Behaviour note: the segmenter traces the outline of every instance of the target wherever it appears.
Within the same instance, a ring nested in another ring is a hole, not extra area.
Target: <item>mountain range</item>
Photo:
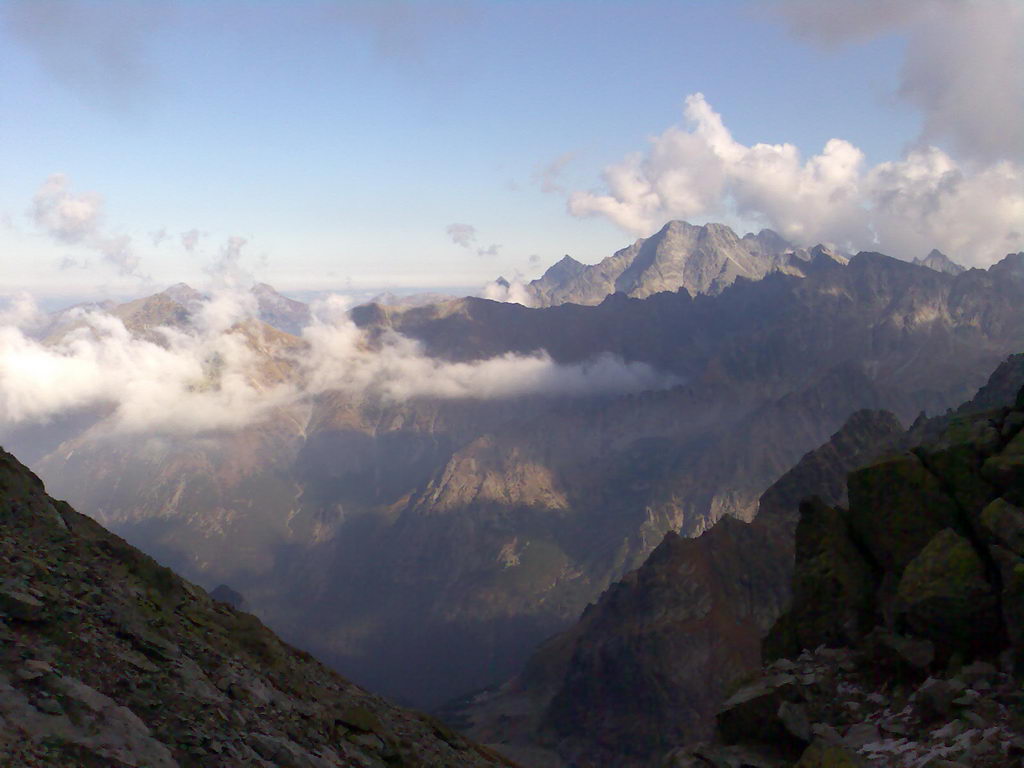
[[[536,309],[469,298],[418,306],[365,305],[350,312],[364,354],[391,354],[400,338],[438,365],[458,366],[541,353],[559,370],[582,365],[593,382],[606,358],[657,372],[658,388],[641,391],[544,392],[494,396],[382,396],[379,390],[326,387],[296,401],[283,402],[246,426],[186,433],[118,433],[104,428],[110,410],[95,408],[63,416],[43,428],[12,431],[3,440],[27,457],[52,490],[201,585],[228,584],[282,635],[377,691],[428,707],[515,676],[541,641],[568,627],[608,586],[642,564],[669,531],[696,536],[725,516],[751,521],[764,490],[860,409],[889,409],[903,422],[958,404],[983,382],[984,373],[1017,347],[1024,330],[1024,254],[1011,255],[990,269],[951,274],[865,252],[847,260],[820,248],[786,254],[773,232],[739,238],[722,226],[674,223],[635,247],[620,273],[643,299],[613,291],[591,301]],[[304,312],[261,289],[253,316],[229,329],[254,356],[250,374],[261,387],[306,386],[303,362],[312,337],[291,334]],[[190,330],[204,299],[181,288],[106,310],[121,318],[132,334],[145,338],[164,325]],[[654,292],[657,276],[690,275],[706,287]],[[689,243],[687,267],[668,268],[673,243]],[[780,265],[759,274],[732,270],[755,261]],[[46,343],[60,346],[63,334],[51,330]]]

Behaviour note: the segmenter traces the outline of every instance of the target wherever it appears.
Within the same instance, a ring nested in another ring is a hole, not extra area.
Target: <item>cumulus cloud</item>
[[[46,323],[46,315],[38,306],[33,296],[25,291],[20,291],[11,295],[0,297],[0,326],[9,327],[22,330],[35,330]]]
[[[162,343],[133,336],[118,318],[103,313],[82,311],[79,315],[82,325],[69,333],[58,345],[45,345],[32,339],[13,326],[0,327],[0,420],[6,423],[47,420],[62,413],[90,407],[107,406],[113,409],[105,425],[113,431],[130,432],[147,430],[181,433],[237,428],[251,423],[287,401],[291,391],[286,387],[263,387],[256,366],[258,357],[241,333],[198,334],[166,328],[159,330]]]
[[[726,218],[737,216],[774,228],[789,240],[804,244],[831,243],[848,250],[875,249],[909,259],[937,247],[963,263],[982,267],[1002,257],[1007,251],[1022,247],[1020,231],[1024,215],[1024,166],[1005,161],[968,168],[957,164],[948,154],[932,146],[911,150],[902,160],[866,168],[862,151],[844,139],[830,139],[820,153],[805,159],[792,144],[740,144],[700,93],[687,97],[684,110],[685,124],[673,126],[651,139],[646,153],[634,153],[604,170],[604,191],[576,192],[568,198],[568,208],[574,216],[604,216],[634,234],[647,235],[672,218]]]
[[[453,243],[469,250],[473,250],[478,256],[485,257],[492,257],[496,256],[502,247],[500,244],[492,244],[486,247],[477,246],[477,231],[475,227],[471,225],[462,223],[452,223],[445,229]]]
[[[485,285],[480,294],[482,298],[504,303],[516,303],[528,307],[532,306],[532,297],[526,284],[521,278],[517,277],[509,281],[501,277]]]
[[[103,199],[93,191],[75,195],[71,190],[68,178],[63,174],[57,173],[47,178],[34,195],[29,213],[37,228],[59,243],[84,246],[96,252],[122,275],[139,277],[140,260],[129,235],[107,233],[102,226],[103,210]]]
[[[868,40],[892,31],[906,35],[907,45],[898,88],[894,95],[919,109],[923,118],[920,147],[947,139],[960,158],[987,162],[1024,159],[1024,13],[1024,5],[1017,0],[831,0],[825,4],[816,0],[785,0],[775,8],[796,35],[828,47]]]
[[[533,395],[577,395],[631,392],[673,386],[677,381],[645,365],[605,356],[578,365],[560,365],[543,352],[531,355],[508,354],[476,362],[453,363],[428,356],[418,342],[393,332],[371,339],[348,317],[349,300],[333,296],[313,306],[313,320],[299,339],[281,346],[252,319],[258,309],[247,292],[221,287],[192,309],[192,322],[185,327],[162,327],[133,335],[116,315],[92,309],[71,310],[64,319],[72,329],[56,342],[44,343],[32,338],[25,328],[40,323],[38,310],[27,295],[14,297],[0,311],[0,424],[42,422],[79,409],[97,409],[110,413],[96,429],[110,433],[192,434],[241,428],[259,423],[280,408],[303,407],[323,392],[341,392],[353,397],[401,401],[413,398],[494,398]]]

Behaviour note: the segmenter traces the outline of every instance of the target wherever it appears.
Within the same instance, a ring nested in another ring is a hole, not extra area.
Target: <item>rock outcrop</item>
[[[61,502],[47,496],[40,481],[8,453],[0,451],[0,750],[5,766],[174,768],[178,766],[279,766],[286,768],[421,766],[512,766],[507,760],[478,746],[428,716],[400,709],[365,691],[278,639],[255,618],[217,601]]]
[[[760,639],[788,604],[797,508],[801,494],[811,491],[836,502],[844,498],[845,473],[879,449],[901,438],[904,430],[890,413],[860,410],[827,443],[808,454],[761,496],[759,514],[750,525],[728,517],[696,539],[669,533],[641,567],[611,587],[571,630],[544,643],[519,677],[496,689],[455,704],[447,712],[480,739],[513,750],[523,744],[543,744],[577,766],[643,766],[673,745],[708,737],[728,683],[760,665]]]
[[[717,718],[717,743],[679,749],[666,760],[666,766],[729,765],[737,746],[756,756],[745,764],[757,766],[861,765],[1002,767],[1021,764],[1024,746],[1020,677],[1024,672],[1024,634],[1021,627],[1023,562],[1019,535],[1024,528],[1024,387],[1010,405],[972,412],[965,410],[945,420],[937,440],[873,463],[849,474],[849,509],[814,501],[803,504],[798,528],[793,605],[764,642],[769,665],[725,703]]]

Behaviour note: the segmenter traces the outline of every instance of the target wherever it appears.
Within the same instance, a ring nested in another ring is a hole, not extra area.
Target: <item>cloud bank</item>
[[[757,144],[748,146],[738,143],[702,94],[696,93],[685,99],[684,122],[651,139],[646,152],[632,154],[603,171],[605,191],[577,191],[568,197],[568,209],[575,216],[603,216],[636,235],[648,235],[672,218],[727,218],[738,216],[774,228],[788,239],[801,244],[830,243],[849,250],[873,249],[906,259],[922,255],[936,247],[967,266],[987,266],[1007,253],[1024,247],[1024,166],[1007,160],[969,167],[958,164],[949,154],[935,147],[912,148],[903,159],[866,168],[863,152],[846,140],[830,139],[820,153],[805,159],[792,144]]]
[[[0,319],[0,426],[47,421],[65,413],[94,409],[108,414],[98,429],[116,433],[192,434],[237,429],[261,422],[280,408],[303,407],[325,391],[344,392],[355,400],[373,398],[396,403],[415,398],[501,398],[534,395],[584,395],[623,393],[670,387],[678,382],[646,365],[605,356],[578,365],[560,365],[543,352],[531,355],[506,355],[468,363],[453,363],[429,357],[416,341],[392,332],[372,341],[348,317],[349,302],[335,295],[313,306],[313,321],[296,340],[253,321],[256,309],[251,292],[222,287],[193,309],[191,322],[185,327],[145,327],[133,334],[119,316],[91,309],[73,310],[62,319],[72,326],[58,342],[44,343],[28,334],[30,327],[39,327],[39,313],[28,296],[14,297]]]

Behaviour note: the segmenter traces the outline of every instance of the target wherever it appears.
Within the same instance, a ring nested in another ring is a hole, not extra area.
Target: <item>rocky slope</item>
[[[764,644],[769,665],[725,702],[717,718],[718,743],[677,750],[665,763],[674,766],[736,765],[817,768],[836,766],[1020,766],[1024,752],[1024,724],[1019,676],[1024,668],[1024,387],[1009,405],[978,412],[962,412],[948,420],[938,438],[908,451],[890,453],[848,476],[849,507],[829,505],[816,498],[802,504],[797,533],[792,607],[775,625]]]
[[[826,444],[806,455],[761,497],[758,515],[750,525],[726,518],[697,539],[682,539],[670,533],[642,567],[611,587],[572,629],[543,644],[521,674],[501,687],[450,704],[445,715],[485,741],[499,744],[511,754],[523,747],[544,746],[575,766],[646,765],[672,745],[708,737],[728,684],[759,666],[761,639],[789,602],[799,501],[810,493],[833,504],[846,502],[846,474],[881,451],[936,437],[952,416],[918,420],[908,433],[890,413],[863,411],[855,414]],[[1010,400],[1024,381],[1024,355],[1014,356],[1000,365],[977,395],[959,409],[963,415],[985,411]]]
[[[34,463],[52,488],[126,537],[207,587],[225,583],[243,593],[255,611],[289,638],[378,690],[429,706],[515,675],[538,642],[569,625],[608,585],[641,564],[669,530],[696,536],[726,514],[750,520],[765,489],[860,408],[888,408],[904,420],[963,401],[1024,334],[1024,285],[1010,265],[951,276],[872,254],[860,254],[846,266],[819,253],[816,268],[800,278],[776,272],[757,282],[739,280],[715,297],[662,292],[642,301],[615,295],[594,308],[569,304],[538,310],[469,298],[427,307],[357,309],[363,348],[373,351],[400,331],[436,360],[472,363],[491,357],[544,350],[559,364],[588,363],[606,352],[672,374],[680,383],[671,389],[623,395],[386,399],[371,391],[328,390],[243,429],[214,431],[195,436],[141,433],[129,438],[73,425],[39,452]],[[259,324],[237,329],[257,353],[259,377],[293,384],[304,341]]]
[[[761,497],[758,516],[750,525],[728,517],[697,538],[684,538],[670,532],[641,567],[610,587],[570,630],[546,642],[531,659],[522,674],[501,687],[449,705],[445,715],[486,741],[514,753],[524,745],[545,746],[575,766],[644,765],[670,747],[708,737],[727,684],[760,663],[760,640],[788,603],[797,503],[807,491],[838,501],[843,497],[845,473],[879,449],[904,435],[898,420],[884,411],[859,411],[824,445],[808,453]]]
[[[63,503],[47,496],[40,481],[8,453],[0,452],[0,748],[5,765],[113,768],[172,768],[176,766],[279,766],[285,768],[327,768],[331,766],[511,766],[506,760],[470,742],[429,717],[398,708],[356,686],[278,639],[255,618],[217,601]]]
[[[774,271],[798,275],[812,271],[817,257],[844,263],[845,258],[820,246],[810,251],[796,248],[770,229],[739,237],[727,226],[720,224],[692,225],[683,221],[671,221],[650,238],[643,238],[594,265],[584,265],[567,256],[546,271],[542,277],[525,286],[533,307],[546,307],[567,303],[595,305],[616,292],[635,298],[645,298],[656,293],[684,289],[690,294],[718,294],[738,278],[757,280]]]

